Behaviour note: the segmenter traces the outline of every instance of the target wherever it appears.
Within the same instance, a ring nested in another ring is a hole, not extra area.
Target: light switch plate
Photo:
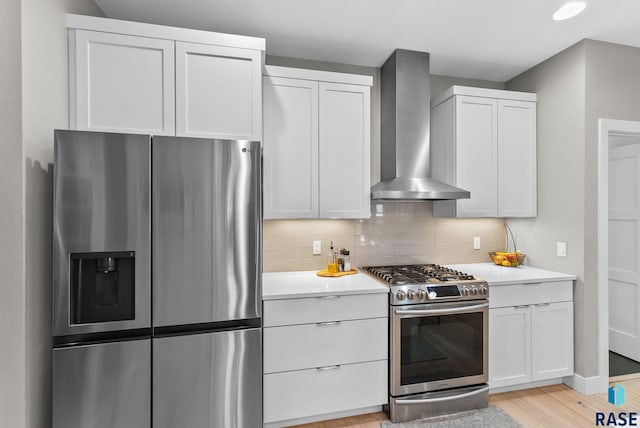
[[[312,254],[315,255],[319,255],[322,253],[322,249],[321,240],[313,240],[312,243]]]
[[[557,256],[560,257],[566,257],[567,255],[567,246],[566,242],[562,242],[558,241],[556,251],[557,249]]]

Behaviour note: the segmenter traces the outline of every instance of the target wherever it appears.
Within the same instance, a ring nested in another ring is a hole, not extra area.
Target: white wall
[[[25,393],[25,307],[24,303],[23,232],[24,227],[22,135],[21,128],[21,51],[20,0],[1,0],[0,5],[0,116],[0,129],[2,133],[0,140],[0,200],[2,204],[0,211],[0,270],[2,277],[0,286],[0,427],[21,427],[25,425],[26,412]]]

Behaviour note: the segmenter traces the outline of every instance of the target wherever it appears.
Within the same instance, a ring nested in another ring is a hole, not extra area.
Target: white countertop
[[[263,300],[273,300],[291,298],[316,297],[326,295],[335,295],[383,293],[389,293],[389,288],[366,274],[360,272],[356,274],[339,277],[320,277],[316,275],[316,271],[298,271],[294,272],[283,272],[263,273],[262,296]]]
[[[505,267],[496,265],[493,263],[490,262],[486,263],[479,263],[465,264],[447,265],[448,267],[470,274],[487,281],[489,285],[504,285],[526,283],[547,282],[565,280],[576,280],[575,275],[552,271],[522,265],[517,267]]]

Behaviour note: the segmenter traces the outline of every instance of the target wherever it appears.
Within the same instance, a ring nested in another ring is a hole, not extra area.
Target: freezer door
[[[150,392],[151,386],[150,354],[151,339],[108,343],[53,349],[52,398],[53,428],[125,428],[150,426],[151,406]]]
[[[152,142],[153,224],[153,325],[157,327],[259,318],[261,310],[261,267],[260,263],[261,215],[261,199],[260,146],[258,142],[167,137],[154,137]]]
[[[151,322],[150,297],[151,247],[150,238],[151,224],[150,213],[151,147],[150,136],[60,130],[56,130],[54,149],[54,257],[53,300],[54,336],[61,336],[134,329],[149,328]]]
[[[153,339],[153,428],[193,427],[206,428],[232,427],[237,428],[253,428],[262,426],[262,381],[261,328],[169,337]]]

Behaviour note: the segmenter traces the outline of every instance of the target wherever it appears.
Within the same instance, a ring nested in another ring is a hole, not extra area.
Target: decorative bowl
[[[489,254],[493,262],[497,265],[508,267],[516,267],[522,264],[527,256],[523,253],[519,252],[507,252],[498,251],[494,252],[490,252]]]

